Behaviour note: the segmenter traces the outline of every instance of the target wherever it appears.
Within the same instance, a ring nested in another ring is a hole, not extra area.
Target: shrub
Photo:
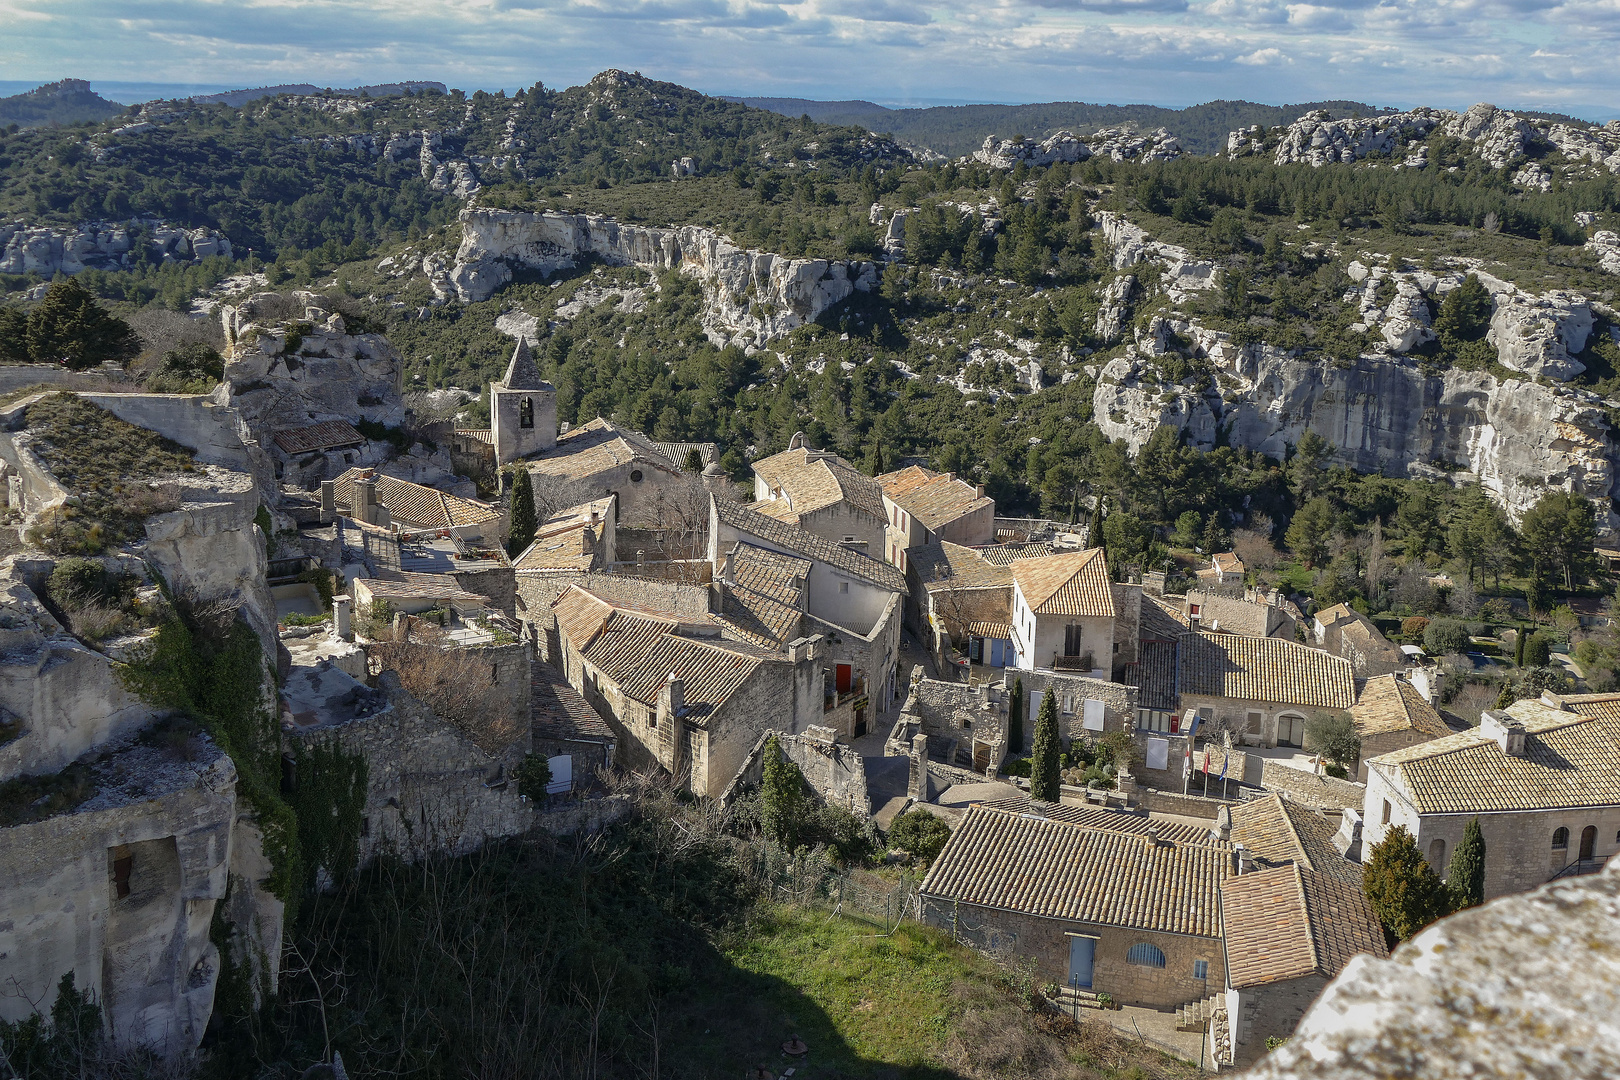
[[[1548,636],[1539,631],[1529,636],[1525,644],[1522,665],[1529,667],[1546,667],[1550,662],[1550,642]]]
[[[1019,758],[1005,760],[1001,770],[1005,775],[1027,779],[1031,776],[1032,764],[1029,758]]]
[[[1434,656],[1438,656],[1465,652],[1470,644],[1466,626],[1457,620],[1449,619],[1438,619],[1429,623],[1423,634],[1423,640],[1425,651]]]
[[[1387,833],[1385,839],[1372,848],[1365,866],[1364,889],[1375,913],[1393,941],[1407,940],[1428,924],[1447,914],[1448,902],[1445,886],[1420,853],[1410,833],[1402,826],[1397,825]]]
[[[531,752],[526,754],[514,773],[518,783],[518,790],[520,795],[536,802],[545,802],[548,787],[553,775],[546,755]]]
[[[1404,619],[1400,625],[1400,634],[1409,640],[1415,640],[1423,635],[1431,620],[1423,616],[1412,616]]]
[[[891,824],[888,835],[888,841],[892,846],[906,851],[921,862],[930,863],[936,859],[951,836],[951,829],[942,820],[926,810],[914,808],[896,817]]]
[[[1358,762],[1361,751],[1361,739],[1350,716],[1345,713],[1321,713],[1308,717],[1306,722],[1304,744],[1308,752],[1321,754],[1340,766],[1352,766]]]
[[[186,394],[207,394],[223,377],[224,360],[211,345],[195,341],[164,353],[158,367],[146,381],[147,390],[157,393]]]

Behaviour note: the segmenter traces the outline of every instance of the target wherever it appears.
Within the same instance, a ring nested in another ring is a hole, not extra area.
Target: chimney
[[[975,485],[975,498],[983,498],[985,494],[985,487],[983,484]]]
[[[340,640],[353,641],[352,620],[352,598],[345,594],[333,597],[334,622],[336,635]]]
[[[1159,827],[1155,822],[1148,826],[1145,836],[1146,845],[1151,848],[1155,848],[1159,846],[1160,840],[1160,832]]]
[[[377,499],[376,494],[376,478],[374,474],[366,474],[356,480],[354,489],[355,493],[351,509],[356,519],[367,524],[376,524]]]
[[[1229,842],[1231,838],[1232,823],[1230,805],[1223,804],[1218,808],[1215,827],[1212,829],[1213,837],[1223,842]]]
[[[1233,865],[1233,872],[1238,875],[1253,873],[1256,868],[1252,854],[1242,843],[1235,845],[1232,853]]]
[[[1524,757],[1526,752],[1525,746],[1526,734],[1522,722],[1502,710],[1489,710],[1482,714],[1479,729],[1481,734],[1494,740],[1507,756]]]
[[[673,672],[667,677],[666,686],[669,702],[669,714],[672,719],[678,717],[685,708],[684,687],[684,680]]]
[[[320,485],[320,520],[322,524],[330,523],[335,515],[335,480],[321,480]]]
[[[586,556],[591,555],[595,544],[595,534],[592,528],[588,527],[581,530],[581,549],[580,554]],[[592,516],[593,520],[595,516],[593,512]]]

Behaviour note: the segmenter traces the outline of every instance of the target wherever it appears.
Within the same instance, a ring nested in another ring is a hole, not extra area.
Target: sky
[[[98,83],[184,84],[212,89],[298,82],[337,86],[432,78],[466,90],[575,85],[608,68],[632,70],[714,94],[873,100],[886,103],[1081,101],[1182,106],[1225,97],[1273,103],[1346,98],[1378,105],[1463,107],[1476,101],[1570,112],[1598,120],[1620,115],[1620,0],[984,0],[978,3],[937,3],[926,0],[123,0],[0,0],[0,80],[23,82],[75,77]]]

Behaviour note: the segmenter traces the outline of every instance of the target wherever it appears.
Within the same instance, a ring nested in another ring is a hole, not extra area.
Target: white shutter
[[[572,783],[572,756],[566,754],[548,758],[548,762],[551,772],[551,779],[546,788],[548,794],[571,791]]]
[[[1146,741],[1146,768],[1161,770],[1168,768],[1169,739],[1149,737]]]
[[[1083,728],[1088,731],[1102,731],[1104,727],[1105,704],[1101,700],[1086,698],[1083,704]]]

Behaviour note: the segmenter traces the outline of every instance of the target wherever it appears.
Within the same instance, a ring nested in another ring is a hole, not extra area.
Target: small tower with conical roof
[[[492,434],[498,465],[504,465],[555,446],[557,433],[555,389],[541,378],[525,337],[520,339],[513,353],[503,380],[490,385],[490,403]]]

